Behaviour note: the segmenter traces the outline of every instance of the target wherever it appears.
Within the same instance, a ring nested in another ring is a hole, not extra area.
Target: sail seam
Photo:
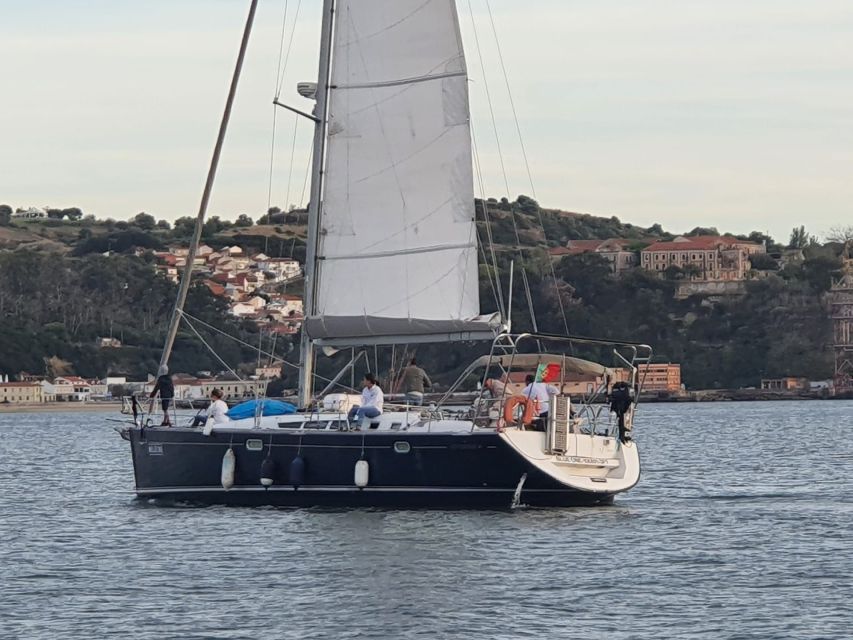
[[[338,84],[329,87],[334,90],[351,89],[363,89],[389,87],[414,84],[422,82],[455,77],[462,77],[466,76],[466,71],[455,71],[440,74],[419,76],[394,80],[383,81],[368,83]]]
[[[378,258],[391,257],[405,255],[419,254],[458,249],[468,249],[476,247],[476,244],[470,243],[424,247],[401,250],[381,252],[370,254],[354,254],[335,256],[321,256],[317,259],[328,261],[345,260],[357,260]]]

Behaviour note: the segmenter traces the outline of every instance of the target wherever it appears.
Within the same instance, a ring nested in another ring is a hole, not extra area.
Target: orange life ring
[[[509,398],[505,403],[503,413],[504,420],[508,425],[516,423],[515,410],[520,405],[524,405],[524,411],[522,417],[522,424],[529,426],[538,415],[538,401],[534,398],[529,398],[524,395],[516,395]]]

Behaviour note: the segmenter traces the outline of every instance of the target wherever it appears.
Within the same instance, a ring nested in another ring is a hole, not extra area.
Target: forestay
[[[414,337],[443,339],[484,337],[476,332],[494,331],[496,319],[480,317],[467,73],[454,0],[338,0],[333,43],[326,168],[318,247],[316,312],[306,319],[306,329],[311,338],[349,342],[368,340],[407,341]]]

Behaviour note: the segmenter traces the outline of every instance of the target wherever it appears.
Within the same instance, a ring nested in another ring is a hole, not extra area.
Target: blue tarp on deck
[[[261,406],[261,415],[265,416],[288,415],[296,412],[297,408],[292,404],[277,400],[269,399],[263,399],[261,400],[250,400],[239,404],[231,408],[227,413],[229,418],[236,420],[255,417],[259,403]]]

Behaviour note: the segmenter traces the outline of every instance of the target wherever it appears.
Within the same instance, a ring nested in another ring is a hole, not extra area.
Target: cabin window
[[[247,450],[254,451],[261,451],[263,448],[263,441],[260,439],[247,439],[246,443],[245,443]]]
[[[411,449],[410,443],[405,441],[398,441],[393,444],[395,453],[403,453],[401,454],[409,453]]]
[[[327,425],[327,421],[314,420],[316,421],[306,421],[302,426],[303,429],[312,429],[316,430],[325,429]]]

